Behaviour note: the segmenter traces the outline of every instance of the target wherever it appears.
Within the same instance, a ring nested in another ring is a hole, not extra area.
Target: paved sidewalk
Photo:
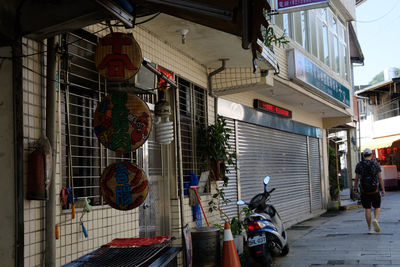
[[[381,232],[370,235],[367,234],[368,229],[364,217],[364,209],[360,208],[351,210],[336,212],[330,212],[321,216],[293,226],[288,232],[290,251],[286,257],[275,258],[275,267],[330,267],[334,266],[347,267],[357,267],[364,266],[373,267],[400,266],[400,192],[389,192],[382,200],[380,221]]]

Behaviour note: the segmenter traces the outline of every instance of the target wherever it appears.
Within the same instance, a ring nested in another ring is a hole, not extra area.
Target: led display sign
[[[268,112],[287,118],[291,118],[292,117],[292,113],[291,111],[274,105],[263,101],[261,100],[255,99],[254,102],[254,108],[261,111]]]

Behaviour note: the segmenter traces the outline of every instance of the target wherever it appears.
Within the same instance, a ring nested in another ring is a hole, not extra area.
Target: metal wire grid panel
[[[117,248],[103,247],[90,253],[79,259],[72,262],[78,264],[73,266],[97,267],[101,266],[114,267],[134,267],[147,266],[157,258],[163,250],[168,248],[165,246],[145,246],[141,247],[131,247]]]
[[[199,176],[200,176],[200,168],[201,166],[199,152],[197,149],[198,132],[201,127],[206,125],[206,91],[202,88],[196,86],[188,81],[179,77],[177,78],[179,99],[179,106],[180,126],[182,158],[182,166],[184,178],[184,186],[186,189],[190,182],[189,174],[192,172]]]
[[[400,115],[400,97],[398,97],[385,102],[384,102],[376,108],[376,120],[382,120],[384,119],[393,117],[398,116]]]
[[[107,87],[107,82],[98,73],[95,67],[94,56],[97,44],[97,37],[91,35],[84,31],[78,31],[66,35],[66,40],[68,55],[70,63],[68,73],[63,65],[60,75],[60,78],[62,91],[61,104],[62,117],[61,122],[62,144],[62,164],[63,168],[62,172],[63,184],[72,187],[75,196],[79,198],[86,197],[90,198],[92,205],[101,205],[102,201],[99,184],[99,178],[104,168],[115,161],[125,160],[133,162],[137,161],[137,152],[132,152],[123,154],[110,151],[100,144],[92,129],[92,122],[96,106],[105,94]],[[71,145],[71,152],[72,172],[69,173],[68,145]],[[68,144],[67,119],[69,117],[70,139],[72,144]],[[69,100],[69,114],[67,114],[66,103],[67,96]],[[150,97],[142,97],[146,101],[155,101]],[[69,85],[69,91],[65,90],[67,85]]]

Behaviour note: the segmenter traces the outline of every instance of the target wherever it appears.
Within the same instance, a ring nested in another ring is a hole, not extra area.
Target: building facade
[[[265,59],[258,62],[255,75],[251,51],[242,49],[240,40],[237,36],[170,15],[160,14],[147,21],[148,17],[138,18],[134,29],[126,29],[113,20],[110,24],[92,22],[62,30],[62,34],[53,34],[49,27],[47,35],[54,36],[57,47],[54,65],[55,79],[49,78],[49,41],[30,35],[24,36],[20,45],[1,47],[1,55],[4,60],[0,74],[2,78],[2,121],[8,130],[3,131],[2,162],[4,191],[1,195],[4,210],[2,236],[8,242],[1,242],[2,260],[9,266],[39,266],[43,264],[60,266],[96,249],[115,238],[163,235],[176,236],[174,244],[182,245],[182,229],[186,224],[195,227],[189,199],[184,193],[191,172],[201,176],[202,165],[197,148],[199,129],[214,122],[217,115],[223,116],[232,132],[230,142],[237,155],[237,171],[231,165],[226,195],[232,202],[222,208],[230,217],[239,216],[240,209],[234,204],[239,198],[247,201],[262,188],[262,180],[268,174],[271,178],[271,186],[276,188],[272,199],[287,226],[325,212],[329,199],[327,130],[353,123],[352,78],[352,49],[357,39],[352,30],[351,21],[355,19],[354,1],[329,1],[329,7],[272,15],[270,21],[276,35],[286,34],[289,44],[273,45],[273,51],[262,49],[257,56]],[[167,97],[172,109],[170,120],[174,122],[174,141],[167,146],[157,143],[154,130],[144,145],[130,153],[115,153],[102,146],[93,132],[92,121],[97,104],[111,91],[124,90],[137,95],[146,102],[152,112],[158,97],[157,75],[142,66],[136,76],[124,84],[110,82],[99,74],[95,66],[94,57],[98,41],[112,31],[132,33],[148,63],[169,75],[178,88],[168,88]],[[128,211],[118,211],[104,203],[98,179],[108,165],[123,160],[130,161],[141,167],[149,177],[149,195],[141,207]],[[53,202],[27,199],[30,178],[29,157],[40,137],[48,130],[49,105],[54,108],[55,130],[55,168]],[[91,211],[86,213],[83,206],[77,206],[77,215],[73,219],[71,206],[64,206],[59,197],[65,187],[71,187],[78,199],[90,201]],[[200,194],[205,211],[218,184],[210,183],[207,190]],[[222,219],[219,212],[207,212],[207,220],[212,223],[220,223]],[[55,101],[49,103],[48,84],[53,82],[56,88]],[[58,224],[59,238],[49,242],[53,228]],[[54,208],[54,225],[49,224],[49,206]],[[81,221],[87,230],[87,238],[82,230]]]
[[[376,158],[380,163],[383,169],[383,174],[386,186],[391,187],[397,187],[398,185],[399,155],[398,149],[400,136],[399,119],[400,121],[399,104],[399,96],[397,88],[399,80],[398,73],[389,73],[387,68],[384,72],[385,81],[379,83],[362,89],[357,91],[356,94],[359,98],[360,120],[360,137],[359,139],[361,151],[366,148],[372,149]]]

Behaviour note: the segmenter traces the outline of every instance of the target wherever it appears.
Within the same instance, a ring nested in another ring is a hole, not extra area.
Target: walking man
[[[371,234],[375,232],[380,232],[380,226],[378,220],[380,214],[381,196],[379,192],[379,183],[382,190],[382,196],[386,195],[385,194],[385,189],[383,179],[382,180],[381,168],[378,162],[372,159],[372,153],[371,149],[367,148],[363,152],[364,160],[360,162],[356,165],[355,174],[356,172],[355,183],[353,188],[356,192],[358,183],[360,180],[361,197],[361,201],[362,205],[365,210],[365,218],[369,229],[368,234]],[[371,229],[371,205],[374,209],[374,219],[372,222],[373,228],[374,226],[374,231]]]

